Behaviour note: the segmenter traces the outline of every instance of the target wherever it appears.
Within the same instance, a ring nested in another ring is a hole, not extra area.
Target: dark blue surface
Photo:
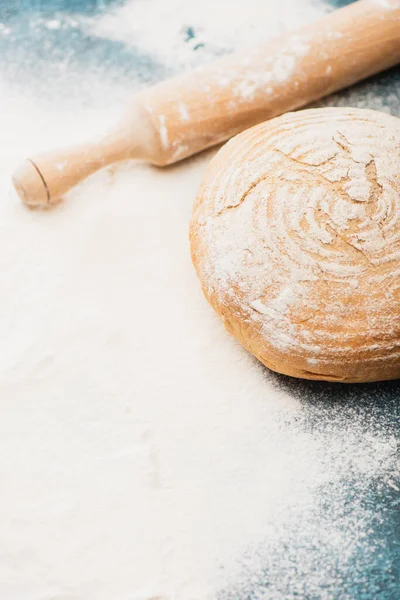
[[[352,3],[353,3],[354,0],[325,0],[325,2],[329,4],[335,8],[340,8],[348,5]]]
[[[2,0],[0,4],[2,10],[1,17],[20,16],[31,14],[53,14],[57,12],[79,13],[90,14],[104,10],[112,5],[123,4],[123,0]]]
[[[169,74],[168,69],[156,59],[135,46],[128,47],[121,42],[88,34],[85,20],[100,14],[106,10],[124,3],[120,0],[16,0],[0,0],[0,22],[6,25],[12,32],[8,35],[0,35],[0,75],[14,84],[28,87],[31,93],[48,100],[58,97],[60,87],[69,79],[71,91],[68,98],[64,97],[64,101],[84,103],[86,98],[89,103],[96,102],[96,97],[91,94],[92,74],[110,81],[123,81],[128,88],[136,89],[165,77]],[[61,24],[60,28],[52,29],[47,26],[49,19],[58,19]]]
[[[264,559],[265,566],[255,570],[252,560],[248,566],[244,555],[238,583],[234,583],[218,595],[218,600],[257,600],[265,598],[313,600],[324,598],[335,600],[398,600],[400,596],[400,453],[399,435],[400,415],[400,381],[350,385],[303,381],[268,373],[275,383],[301,402],[303,410],[298,420],[298,428],[317,436],[327,431],[332,439],[349,436],[374,431],[391,441],[396,468],[393,472],[393,465],[382,465],[378,477],[370,478],[351,476],[319,488],[313,513],[300,513],[296,525],[292,526],[268,554],[260,547],[261,565]],[[370,517],[367,533],[357,541],[357,550],[349,561],[342,561],[340,552],[333,554],[323,535],[319,535],[328,525],[336,523],[339,530],[349,528],[348,535],[353,537],[362,514]],[[323,573],[325,586],[315,584],[317,573]],[[339,468],[341,458],[340,453],[337,457]],[[250,550],[252,558],[257,549]]]

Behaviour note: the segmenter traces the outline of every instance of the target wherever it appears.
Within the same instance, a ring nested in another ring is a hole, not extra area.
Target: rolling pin
[[[121,120],[113,130],[94,141],[27,159],[14,174],[13,183],[21,199],[28,205],[50,205],[56,203],[65,193],[98,170],[116,162],[131,159],[143,160],[158,166],[169,165],[226,140],[244,129],[288,111],[296,109],[395,65],[400,62],[400,0],[361,0],[331,13],[312,24],[243,53],[232,54],[209,65],[159,83],[137,94]]]

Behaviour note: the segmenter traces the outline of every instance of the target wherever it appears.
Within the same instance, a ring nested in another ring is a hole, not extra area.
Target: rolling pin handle
[[[37,166],[30,159],[26,159],[18,168],[13,175],[12,179],[14,187],[20,198],[24,203],[30,206],[45,206],[50,204],[50,194],[44,179]]]

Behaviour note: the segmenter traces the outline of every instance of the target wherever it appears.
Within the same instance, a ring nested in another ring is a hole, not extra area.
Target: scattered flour
[[[180,0],[171,0],[164,2],[157,0],[132,0],[111,12],[91,20],[89,30],[96,35],[123,41],[128,44],[138,45],[163,61],[167,61],[173,69],[189,66],[209,60],[216,55],[265,41],[280,34],[310,21],[328,10],[328,6],[316,0],[281,0],[278,11],[275,2],[261,2],[257,0],[248,0],[244,11],[242,0],[230,0],[229,7],[216,4],[214,0],[206,0],[199,2]]]
[[[375,0],[375,2],[384,8],[388,8],[391,9],[391,8],[400,6],[400,1],[398,0]]]
[[[267,373],[227,335],[203,298],[189,256],[187,233],[191,204],[210,154],[168,170],[124,166],[97,175],[71,194],[68,202],[51,212],[31,212],[19,204],[10,188],[10,175],[17,162],[28,154],[89,137],[114,119],[114,110],[61,110],[58,105],[42,107],[0,82],[0,211],[0,327],[2,342],[0,349],[0,476],[2,484],[0,503],[0,597],[12,600],[151,600],[198,600],[301,597],[301,585],[311,597],[328,597],[339,581],[359,577],[360,587],[372,584],[365,574],[373,551],[385,551],[379,538],[372,545],[368,537],[378,518],[385,520],[385,505],[361,503],[377,487],[398,489],[394,441],[384,410],[391,411],[390,391],[350,391],[339,400],[328,386],[320,388],[282,380]],[[252,1],[230,3],[229,19],[218,15],[215,2],[134,1],[91,24],[105,35],[131,39],[181,65],[192,62],[193,48],[182,43],[181,25],[192,24],[215,51],[246,43],[309,19],[317,9],[311,3],[283,0],[278,6]],[[264,568],[268,569],[269,590],[265,590]],[[67,82],[59,95],[70,93]]]

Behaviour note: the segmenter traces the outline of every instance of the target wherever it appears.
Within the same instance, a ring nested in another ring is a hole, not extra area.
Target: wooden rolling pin
[[[30,205],[47,205],[55,203],[69,190],[97,170],[116,162],[129,159],[141,159],[159,166],[168,165],[225,140],[237,133],[262,121],[300,107],[390,67],[400,62],[400,0],[361,0],[334,12],[308,26],[257,47],[245,54],[237,53],[221,59],[210,65],[160,83],[138,94],[117,127],[98,140],[71,148],[40,155],[25,161],[13,176],[14,185],[22,200]]]

